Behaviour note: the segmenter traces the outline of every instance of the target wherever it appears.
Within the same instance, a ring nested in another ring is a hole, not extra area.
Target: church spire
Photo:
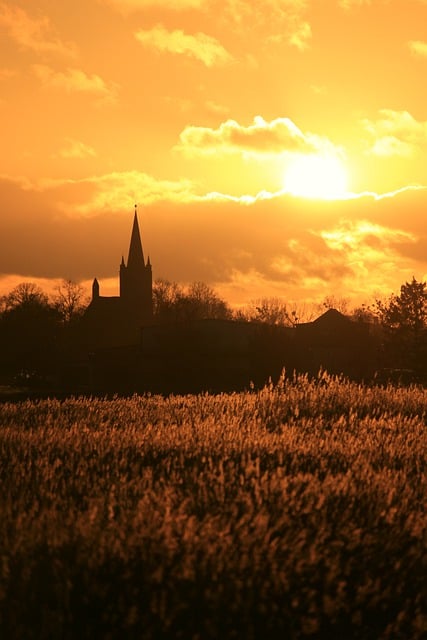
[[[130,244],[128,258],[127,267],[131,269],[135,267],[139,268],[145,266],[144,256],[143,252],[142,245],[139,228],[137,213],[137,206],[135,203],[135,209],[133,225]]]

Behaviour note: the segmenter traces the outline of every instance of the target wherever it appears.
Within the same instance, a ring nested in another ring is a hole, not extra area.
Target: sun
[[[344,198],[348,196],[348,181],[346,169],[341,161],[337,156],[327,155],[299,155],[292,160],[286,169],[284,179],[284,191],[293,195],[306,198],[331,200]]]

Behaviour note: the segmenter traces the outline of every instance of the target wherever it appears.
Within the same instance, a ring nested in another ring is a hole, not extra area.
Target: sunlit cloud
[[[62,280],[61,278],[46,278],[34,276],[30,276],[26,274],[0,274],[0,297],[7,294],[20,284],[24,282],[30,282],[41,288],[48,296],[55,293],[55,288],[61,284]]]
[[[0,2],[0,25],[8,34],[10,38],[22,48],[32,50],[38,53],[57,54],[74,57],[76,54],[76,48],[74,44],[65,42],[60,39],[47,16],[34,17],[29,15],[26,11],[19,7],[8,2]]]
[[[63,90],[69,93],[87,93],[95,95],[108,101],[116,101],[118,88],[116,84],[112,83],[107,84],[106,81],[96,74],[88,75],[82,69],[69,68],[64,72],[54,71],[50,66],[38,64],[33,66],[33,70],[37,78],[41,81],[44,86]]]
[[[150,30],[140,30],[135,33],[136,39],[143,45],[157,51],[183,55],[192,57],[202,62],[208,67],[227,64],[233,60],[231,54],[214,38],[204,33],[199,32],[193,35],[187,34],[180,30],[167,31],[162,25],[158,25]]]
[[[289,36],[289,44],[294,46],[301,51],[303,51],[309,47],[309,43],[312,36],[312,32],[311,27],[309,23],[304,21],[298,21]]]
[[[331,230],[323,230],[320,234],[328,246],[334,249],[358,251],[362,245],[368,246],[370,250],[379,250],[393,243],[406,242],[408,241],[415,242],[415,237],[412,233],[399,229],[393,229],[365,220],[358,220],[356,221],[345,221],[340,223],[340,225]]]
[[[411,144],[403,141],[394,136],[383,136],[374,142],[368,151],[373,155],[386,157],[389,156],[398,156],[409,157],[414,151],[414,146]]]
[[[350,9],[353,7],[367,5],[371,5],[373,0],[338,0],[338,5],[343,8],[346,9]]]
[[[255,2],[247,2],[247,0],[98,0],[125,14],[147,10],[157,11],[168,10],[172,13],[186,12],[192,10],[204,15],[211,15],[233,30],[234,35],[242,37],[253,31],[259,33],[260,42],[285,44],[304,52],[309,46],[312,35],[311,26],[306,17],[310,2],[306,0],[259,0]],[[190,35],[179,30],[168,32],[159,26],[152,30],[142,32],[144,44],[165,51],[193,56],[212,66],[199,56],[201,41],[210,36],[198,32],[195,37],[197,42],[192,41]],[[214,38],[203,45],[214,48],[216,64],[225,64],[234,58]],[[248,53],[247,61],[253,68],[257,65],[256,59]]]
[[[323,244],[316,241],[318,239],[308,237],[302,233],[300,238],[295,237],[290,240],[287,247],[282,253],[275,256],[271,263],[270,267],[276,274],[276,279],[288,282],[294,286],[299,283],[302,288],[312,289],[317,288],[321,290],[330,286],[330,281],[342,282],[344,278],[349,277],[353,274],[352,270],[345,257],[338,252],[331,250]]]
[[[88,157],[95,157],[96,153],[94,149],[90,146],[86,144],[81,141],[70,138],[67,138],[64,145],[59,152],[60,157],[67,159],[78,159]]]
[[[0,181],[4,180],[14,185],[21,190],[29,192],[46,193],[53,198],[62,212],[76,217],[98,215],[106,211],[123,211],[132,209],[135,203],[145,206],[163,202],[190,204],[206,202],[225,203],[233,203],[243,205],[250,205],[259,201],[270,200],[281,194],[262,191],[254,195],[245,194],[234,196],[218,192],[203,193],[198,184],[188,179],[172,180],[160,180],[146,173],[135,171],[124,171],[91,176],[78,179],[45,178],[33,182],[24,177],[16,177],[0,176]],[[69,138],[67,144],[59,155],[63,157],[80,157],[97,154],[92,148]]]
[[[291,18],[288,22],[287,27],[287,31],[283,33],[274,34],[268,37],[267,42],[273,44],[277,43],[281,44],[285,42],[289,45],[295,47],[300,51],[303,51],[309,48],[312,32],[310,24],[300,19]]]
[[[0,219],[0,235],[7,239],[0,255],[0,274],[17,276],[13,283],[39,278],[69,278],[75,281],[86,281],[96,276],[116,287],[118,266],[121,254],[126,251],[134,204],[138,202],[144,247],[152,260],[154,277],[164,277],[182,283],[201,280],[220,289],[231,303],[243,303],[258,297],[281,296],[287,300],[318,301],[331,294],[369,302],[375,291],[394,291],[404,281],[427,272],[425,257],[427,249],[422,213],[425,209],[427,190],[406,190],[379,200],[372,195],[339,202],[302,201],[282,193],[261,193],[252,197],[234,197],[219,193],[204,194],[199,185],[188,181],[158,180],[147,174],[131,172],[112,173],[74,180],[46,179],[31,183],[28,179],[0,179],[0,196],[11,215]],[[19,256],[15,250],[18,244],[21,249]]]
[[[419,56],[423,57],[427,57],[427,42],[418,40],[414,40],[416,41],[409,41],[408,45],[412,53]]]
[[[348,284],[356,291],[377,292],[384,289],[385,283],[390,283],[390,289],[396,274],[396,265],[399,264],[400,278],[409,278],[412,267],[411,261],[401,255],[399,248],[400,245],[414,244],[417,240],[416,236],[412,233],[403,229],[388,227],[366,220],[361,219],[356,221],[346,220],[341,222],[333,228],[320,231],[319,235],[324,241],[326,246],[344,261],[350,271],[349,278],[352,282]]]
[[[220,104],[213,100],[209,100],[205,102],[205,106],[209,112],[223,115],[229,112],[230,109],[226,106],[222,104]]]
[[[404,280],[410,278],[414,264],[399,253],[399,246],[416,242],[415,236],[409,232],[380,225],[367,220],[357,221],[345,220],[326,230],[292,230],[285,246],[280,250],[279,242],[270,248],[273,254],[264,264],[244,269],[244,262],[255,261],[254,255],[250,255],[248,260],[242,261],[237,260],[235,268],[230,271],[229,281],[221,282],[220,287],[234,300],[243,301],[249,290],[261,296],[268,291],[270,296],[278,296],[289,302],[292,298],[311,304],[318,302],[334,292],[360,302],[373,302],[377,294],[386,288],[387,295],[396,285],[396,265],[399,265],[399,277]]]
[[[419,147],[427,144],[427,121],[422,122],[416,120],[408,111],[396,111],[388,109],[384,109],[379,112],[381,117],[375,121],[367,119],[362,120],[362,124],[364,128],[374,140],[368,150],[368,153],[381,156],[394,155],[409,156]]]
[[[308,48],[312,35],[311,26],[305,17],[309,4],[309,0],[264,0],[254,3],[243,0],[221,0],[212,4],[222,12],[226,20],[242,32],[255,29],[263,31],[268,30],[267,43],[285,43],[302,51]]]
[[[240,153],[244,152],[258,154],[305,153],[314,153],[324,150],[332,150],[333,146],[331,142],[325,138],[309,132],[304,133],[288,118],[278,118],[268,122],[260,116],[256,116],[252,124],[245,126],[233,120],[224,121],[217,129],[206,127],[188,126],[180,134],[180,141],[176,149],[190,155],[207,155],[221,153]]]
[[[65,181],[57,180],[45,181],[40,186],[47,189],[55,189],[62,200],[59,205],[63,211],[72,216],[87,216],[97,215],[106,211],[116,211],[131,210],[135,203],[146,205],[159,201],[182,202],[187,202],[194,199],[195,185],[189,180],[179,180],[175,181],[159,180],[145,173],[134,171],[114,172],[98,176],[87,177],[79,180],[69,180]],[[85,190],[85,200],[76,202],[72,197],[68,197],[81,188]]]

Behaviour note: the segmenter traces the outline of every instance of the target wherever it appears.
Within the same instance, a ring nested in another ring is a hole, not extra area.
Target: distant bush
[[[366,387],[321,374],[315,380],[297,376],[249,393],[188,396],[135,396],[130,399],[73,399],[2,404],[0,410],[0,631],[1,638],[280,638],[377,639],[386,638],[425,639],[427,626],[427,475],[427,393],[419,388]]]

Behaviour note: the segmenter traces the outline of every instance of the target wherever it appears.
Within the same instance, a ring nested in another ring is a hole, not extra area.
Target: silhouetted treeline
[[[0,298],[0,382],[51,385],[63,365],[79,353],[87,356],[91,348],[82,339],[86,309],[89,301],[80,285],[66,279],[49,298],[40,287],[30,282],[21,283],[8,294]],[[426,283],[414,279],[401,285],[399,293],[349,312],[347,300],[328,297],[318,306],[318,312],[336,308],[354,321],[371,327],[370,335],[374,335],[380,370],[403,376],[407,374],[409,379],[423,381],[427,380],[427,296]],[[198,281],[186,287],[160,278],[153,285],[154,325],[161,327],[169,325],[190,327],[199,320],[238,321],[242,327],[244,323],[294,328],[311,325],[316,313],[304,305],[289,304],[278,298],[265,298],[253,301],[243,309],[233,310],[209,285]]]

